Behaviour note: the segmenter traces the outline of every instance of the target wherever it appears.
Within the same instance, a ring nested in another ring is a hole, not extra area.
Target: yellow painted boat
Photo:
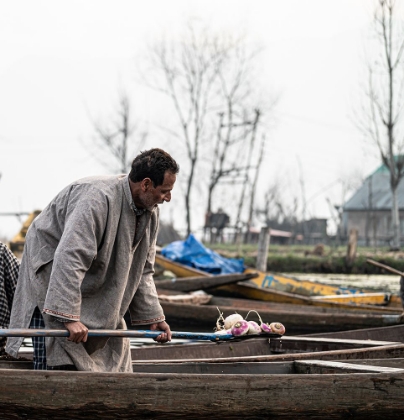
[[[259,276],[253,279],[229,285],[217,287],[215,294],[224,295],[231,295],[237,297],[281,303],[304,304],[325,307],[336,307],[344,309],[378,310],[384,312],[396,313],[402,311],[401,300],[399,296],[382,292],[378,293],[373,293],[366,290],[328,285],[306,280],[299,280],[294,278],[276,274],[259,272],[249,267],[245,272],[258,272]],[[179,277],[211,276],[211,274],[181,264],[168,259],[157,253],[155,262]]]
[[[205,276],[207,277],[212,275],[204,271],[193,268],[173,261],[157,253],[155,258],[155,262],[166,270],[171,272],[178,277],[201,277]]]
[[[294,293],[305,296],[346,295],[351,295],[361,293],[366,293],[367,291],[363,289],[334,286],[311,281],[309,280],[301,280],[285,276],[278,274],[259,272],[259,276],[252,280],[259,288],[273,288],[277,290],[289,293]],[[258,271],[248,267],[245,272],[256,272]]]

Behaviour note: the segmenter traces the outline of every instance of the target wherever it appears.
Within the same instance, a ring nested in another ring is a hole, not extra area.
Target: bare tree
[[[393,234],[392,249],[400,249],[400,230],[397,188],[404,175],[404,158],[403,154],[404,140],[402,127],[403,123],[402,113],[403,103],[404,69],[403,61],[404,41],[404,27],[402,22],[395,18],[397,6],[395,0],[379,0],[374,13],[374,29],[375,37],[371,47],[374,57],[367,65],[368,81],[365,91],[367,102],[364,108],[364,113],[358,123],[361,129],[365,131],[368,138],[377,145],[382,161],[389,171],[390,177],[390,185],[392,196],[392,230]]]
[[[150,58],[152,67],[147,76],[149,85],[167,95],[175,110],[178,120],[179,127],[168,132],[184,144],[188,161],[188,166],[186,175],[186,184],[184,196],[186,215],[187,233],[191,233],[191,193],[196,173],[196,169],[200,156],[201,145],[210,140],[210,118],[217,105],[217,81],[220,68],[226,57],[229,45],[223,38],[213,35],[205,28],[201,28],[192,21],[180,41],[169,41],[165,40],[152,46]],[[149,80],[155,75],[158,79]]]
[[[298,216],[299,200],[297,195],[290,191],[288,191],[289,185],[283,185],[282,181],[276,179],[269,184],[264,195],[264,207],[257,210],[257,214],[262,218],[265,225],[274,229],[289,230],[294,234],[299,221]],[[290,199],[286,201],[285,196]]]
[[[212,205],[215,189],[224,180],[229,181],[231,176],[239,174],[245,164],[244,159],[237,161],[237,154],[246,135],[243,129],[249,126],[251,131],[252,122],[245,119],[245,110],[252,108],[252,93],[255,89],[251,85],[254,79],[251,74],[253,59],[259,50],[252,50],[244,37],[236,38],[222,33],[216,34],[209,28],[203,27],[192,20],[179,40],[159,42],[151,48],[151,69],[147,72],[146,81],[149,85],[165,94],[173,105],[177,118],[177,125],[166,131],[184,145],[187,160],[182,177],[186,177],[185,182],[184,197],[187,231],[191,232],[191,194],[196,181],[195,178],[202,164],[209,164],[212,169],[208,173],[208,192],[206,211],[207,218],[212,211]],[[203,146],[205,153],[201,154]]]
[[[95,156],[100,162],[109,167],[114,171],[118,170],[123,173],[127,172],[135,153],[143,147],[148,133],[144,131],[139,133],[135,140],[133,135],[138,131],[136,126],[132,121],[132,114],[131,103],[127,93],[121,92],[119,95],[119,101],[116,113],[108,122],[92,121],[95,131],[95,135],[92,141],[99,146],[102,153],[95,154]],[[111,162],[111,156],[114,158]]]
[[[245,161],[245,169],[243,172],[243,178],[241,184],[241,191],[239,199],[239,203],[237,209],[237,214],[235,224],[237,230],[235,237],[235,242],[239,241],[242,226],[241,221],[241,217],[244,204],[246,200],[246,196],[248,187],[250,186],[252,174],[251,170],[254,166],[254,154],[255,150],[257,129],[259,121],[260,116],[260,112],[258,109],[254,111],[255,115],[252,125],[252,129],[250,135],[250,140],[247,142],[245,144],[247,148],[244,161]],[[250,218],[246,221],[247,231],[247,237],[251,223]]]

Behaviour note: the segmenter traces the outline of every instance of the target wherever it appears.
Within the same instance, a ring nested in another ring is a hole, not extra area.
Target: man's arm
[[[151,324],[150,326],[150,330],[158,330],[165,331],[153,340],[162,343],[169,341],[171,341],[172,335],[170,328],[166,321],[161,321],[163,322]]]

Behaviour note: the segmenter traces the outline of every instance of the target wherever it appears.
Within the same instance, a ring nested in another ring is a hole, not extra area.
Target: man
[[[156,341],[163,342],[171,340],[171,332],[159,303],[153,279],[156,241],[158,226],[158,204],[171,201],[171,194],[179,167],[173,158],[162,149],[152,149],[141,153],[134,159],[129,175],[96,177],[86,178],[73,183],[61,191],[33,222],[27,233],[21,267],[11,315],[10,328],[37,328],[43,325],[50,329],[66,328],[70,333],[68,339],[61,337],[50,337],[45,339],[46,355],[38,342],[34,343],[34,368],[39,369],[59,368],[92,371],[131,372],[129,340],[117,337],[88,337],[88,329],[122,329],[126,327],[123,317],[128,310],[133,325],[148,325],[149,329],[162,330]],[[6,350],[10,355],[16,356],[23,338],[9,338]]]
[[[15,256],[9,249],[7,246],[0,242],[0,328],[3,329],[8,328],[9,325],[10,315],[14,294],[17,282],[20,264],[18,260]],[[0,355],[4,353],[4,349],[6,342],[6,337],[0,337]]]

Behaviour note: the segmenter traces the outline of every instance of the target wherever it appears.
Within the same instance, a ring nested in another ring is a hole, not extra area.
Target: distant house
[[[327,219],[323,218],[314,218],[304,221],[298,223],[295,229],[295,236],[297,240],[300,236],[303,244],[310,244],[327,243],[328,239],[327,228]]]
[[[389,177],[389,170],[383,164],[366,179],[362,185],[343,206],[341,234],[346,237],[351,229],[358,229],[358,244],[372,246],[390,245],[393,236],[391,211],[392,207],[392,196]],[[398,199],[400,222],[401,238],[401,242],[404,243],[404,180],[401,181],[398,187]]]
[[[279,244],[283,245],[297,243],[311,244],[326,243],[328,242],[327,228],[327,219],[321,218],[313,218],[305,221],[292,224],[287,222],[283,223],[279,223],[275,221],[269,221],[269,226],[271,226],[270,233],[270,244]],[[250,241],[257,244],[259,235],[261,229],[252,227],[250,229]]]

